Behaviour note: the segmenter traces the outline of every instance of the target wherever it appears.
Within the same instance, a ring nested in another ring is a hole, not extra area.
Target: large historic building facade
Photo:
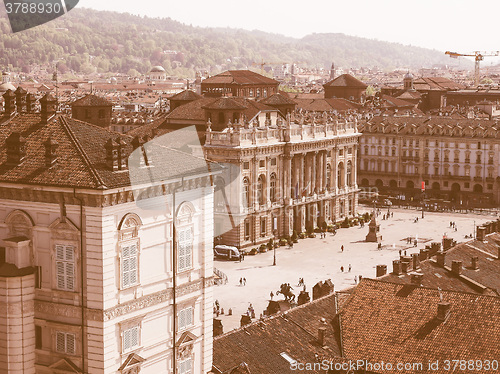
[[[48,95],[42,100],[42,113],[17,112],[11,95],[7,95],[6,111],[0,119],[0,277],[0,373],[44,373],[207,373],[212,367],[213,205],[213,188],[205,161],[167,148],[160,154],[141,140],[122,135],[55,113],[55,103]]]
[[[456,115],[452,116],[418,117],[404,116],[384,116],[374,117],[358,127],[363,134],[360,140],[359,157],[359,182],[361,186],[373,186],[393,196],[400,195],[406,200],[421,199],[421,182],[425,183],[426,198],[433,198],[451,202],[456,207],[486,206],[500,203],[499,168],[499,158],[500,144],[498,132],[500,127],[496,121],[467,119]]]
[[[290,236],[295,232],[311,231],[325,223],[334,223],[346,217],[355,215],[357,209],[356,158],[359,134],[355,118],[331,117],[327,115],[293,113],[284,120],[281,116],[254,118],[251,122],[238,121],[222,131],[214,131],[208,123],[204,151],[208,159],[230,165],[215,183],[215,236],[220,232],[219,242],[236,246],[240,248],[266,242],[273,238]]]

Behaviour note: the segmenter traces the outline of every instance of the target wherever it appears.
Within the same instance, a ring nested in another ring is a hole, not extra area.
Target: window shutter
[[[131,349],[139,345],[139,339],[140,329],[138,325],[127,330],[123,331],[123,351],[126,351]]]
[[[75,354],[75,351],[76,339],[74,334],[66,334],[66,353],[71,354]]]
[[[65,287],[65,269],[64,262],[58,262],[56,263],[57,283],[57,288],[60,289],[64,289]]]
[[[56,351],[59,352],[65,352],[65,334],[61,332],[56,332]]]

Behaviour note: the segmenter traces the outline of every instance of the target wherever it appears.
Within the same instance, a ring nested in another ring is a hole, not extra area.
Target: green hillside
[[[384,69],[399,67],[429,67],[435,64],[451,64],[450,59],[439,51],[349,36],[342,34],[314,34],[298,39],[257,31],[251,31],[223,28],[202,28],[185,25],[168,18],[150,18],[114,12],[97,11],[78,7],[66,15],[48,24],[15,34],[11,34],[5,13],[0,18],[0,68],[7,67],[17,71],[29,72],[30,66],[48,64],[61,58],[60,67],[63,73],[145,73],[154,65],[163,65],[169,74],[183,77],[192,76],[197,69],[206,69],[214,73],[221,70],[247,68],[260,61],[297,63],[312,67],[329,67],[333,59],[338,67],[378,67]]]

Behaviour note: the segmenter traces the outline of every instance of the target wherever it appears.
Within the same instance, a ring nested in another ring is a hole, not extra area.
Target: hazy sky
[[[500,4],[499,0],[418,0],[414,1],[398,0],[256,0],[249,1],[235,0],[110,0],[81,0],[78,6],[104,10],[112,10],[156,17],[168,17],[193,26],[213,26],[254,29],[298,37],[313,33],[336,32],[388,41],[414,45],[446,51],[471,52],[476,50],[487,51],[500,50],[498,19]]]

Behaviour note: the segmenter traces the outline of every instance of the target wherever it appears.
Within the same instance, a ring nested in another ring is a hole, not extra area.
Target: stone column
[[[323,165],[322,180],[322,191],[326,191],[327,180],[327,152],[325,149],[322,153],[323,157],[322,156],[323,161]]]
[[[311,190],[311,196],[314,192],[316,187],[317,169],[317,151],[311,153]]]

